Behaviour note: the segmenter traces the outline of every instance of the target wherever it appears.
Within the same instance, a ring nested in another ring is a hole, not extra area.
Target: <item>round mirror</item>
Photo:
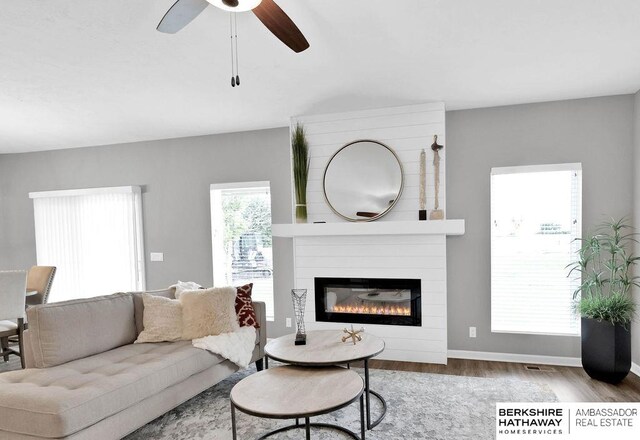
[[[390,211],[397,202],[403,190],[403,170],[399,159],[393,150],[380,142],[369,140],[358,140],[345,145],[332,156],[325,170],[323,184],[325,199],[333,211],[338,215],[350,221],[370,221],[378,219]]]

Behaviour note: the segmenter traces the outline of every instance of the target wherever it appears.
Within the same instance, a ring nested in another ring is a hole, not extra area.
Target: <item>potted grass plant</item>
[[[607,222],[599,226],[594,234],[586,238],[579,239],[582,243],[577,260],[571,264],[569,274],[579,277],[581,283],[574,293],[574,299],[581,318],[581,330],[582,364],[584,369],[592,378],[614,384],[624,379],[631,369],[631,338],[630,327],[635,315],[636,306],[632,297],[632,287],[640,285],[638,281],[639,277],[633,275],[633,269],[640,257],[633,256],[633,247],[636,242],[636,236],[626,219]]]
[[[291,137],[292,159],[296,204],[295,208],[296,220],[297,223],[306,223],[307,217],[306,193],[309,170],[309,148],[304,127],[301,123],[297,123],[294,129]]]

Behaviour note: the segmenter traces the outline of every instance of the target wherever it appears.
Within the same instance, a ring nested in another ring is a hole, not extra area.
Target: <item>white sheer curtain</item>
[[[49,265],[58,267],[50,295],[50,302],[114,293],[120,291],[140,290],[145,288],[144,271],[144,255],[142,237],[141,195],[139,187],[119,187],[30,193],[34,206],[37,258],[38,265]]]

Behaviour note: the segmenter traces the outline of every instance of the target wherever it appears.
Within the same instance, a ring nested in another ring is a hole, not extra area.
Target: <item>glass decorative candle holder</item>
[[[306,331],[304,321],[304,314],[306,301],[307,289],[292,289],[291,292],[292,299],[294,312],[296,321],[296,328],[295,345],[306,345]]]

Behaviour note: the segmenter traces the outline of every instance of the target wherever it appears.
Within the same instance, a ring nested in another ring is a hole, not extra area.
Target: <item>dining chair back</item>
[[[5,362],[9,360],[9,354],[20,356],[22,367],[25,368],[24,355],[23,333],[25,328],[24,320],[26,299],[27,271],[0,271],[0,348],[2,357]],[[18,336],[18,349],[9,346],[9,337]]]
[[[37,291],[38,293],[27,297],[26,302],[27,306],[42,304],[46,304],[47,303],[52,284],[56,273],[56,267],[52,266],[34,266],[29,269],[27,277],[27,291]]]

